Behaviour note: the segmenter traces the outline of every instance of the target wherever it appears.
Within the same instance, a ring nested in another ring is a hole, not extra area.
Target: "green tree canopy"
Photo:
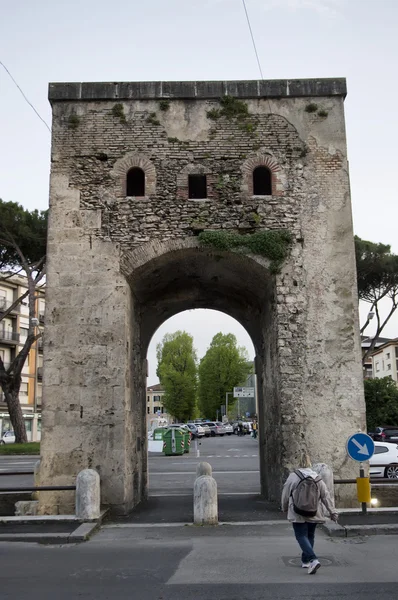
[[[398,426],[398,388],[395,382],[389,377],[369,379],[364,381],[366,409],[367,415],[367,424],[368,430],[372,430],[376,427],[390,425]]]
[[[158,363],[157,374],[161,383],[164,387],[165,393],[163,398],[163,402],[168,412],[179,421],[185,421],[191,419],[194,413],[196,402],[197,380],[197,361],[196,352],[193,345],[193,338],[187,333],[183,331],[178,331],[174,333],[165,335],[162,341],[157,347],[157,357]]]
[[[30,267],[39,266],[43,263],[43,259],[46,254],[47,226],[47,221],[48,211],[40,211],[36,210],[30,211],[15,202],[5,202],[0,199],[0,270],[18,267],[23,269],[22,261],[24,260]]]
[[[371,344],[363,357],[364,362],[373,351],[376,341],[381,334],[384,328],[394,313],[398,305],[398,256],[392,253],[389,245],[367,241],[355,236],[355,245],[358,293],[359,299],[364,301],[370,304],[369,314],[376,315],[376,331]],[[381,318],[379,304],[382,299],[390,299],[390,308],[388,314],[383,318]],[[361,328],[361,334],[365,331],[370,322],[369,316]]]
[[[16,438],[16,442],[27,442],[26,430],[19,398],[19,392],[22,379],[22,370],[27,357],[33,344],[41,334],[36,331],[34,321],[37,316],[36,290],[42,283],[45,272],[47,227],[47,211],[39,211],[35,210],[31,212],[15,202],[5,202],[0,199],[0,277],[4,280],[12,277],[16,272],[26,276],[28,290],[18,298],[14,300],[10,306],[0,308],[0,323],[28,296],[29,317],[28,333],[23,345],[7,367],[0,356],[0,385],[5,397],[12,425]]]
[[[213,338],[209,348],[200,362],[199,369],[199,407],[202,415],[208,418],[216,418],[217,410],[219,410],[221,405],[225,404],[226,392],[230,392],[234,386],[241,384],[252,370],[252,366],[246,349],[242,347],[238,347],[235,335],[231,334],[227,334],[217,333]]]

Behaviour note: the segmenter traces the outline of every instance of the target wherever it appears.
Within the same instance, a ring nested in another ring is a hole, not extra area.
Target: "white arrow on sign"
[[[358,449],[358,454],[362,454],[368,456],[370,455],[368,448],[366,444],[361,445],[354,437],[352,440],[352,441],[354,444],[359,450]]]

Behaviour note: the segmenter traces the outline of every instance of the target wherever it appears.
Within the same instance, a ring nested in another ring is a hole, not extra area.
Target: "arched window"
[[[271,172],[267,167],[263,166],[259,166],[254,169],[253,174],[253,195],[257,195],[261,196],[268,195],[272,195],[272,176]]]
[[[126,191],[126,196],[136,196],[141,197],[145,196],[145,173],[140,167],[134,167],[129,170],[127,174]]]

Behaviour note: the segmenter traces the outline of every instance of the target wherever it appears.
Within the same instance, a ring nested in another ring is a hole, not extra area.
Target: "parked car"
[[[228,435],[232,435],[233,433],[233,425],[229,423],[224,423],[225,433]]]
[[[208,423],[203,422],[202,421],[201,426],[204,431],[205,438],[206,437],[210,437],[211,435],[211,430],[209,426],[208,427]]]
[[[220,422],[206,422],[206,424],[210,429],[211,435],[212,437],[219,436],[223,436],[225,433],[225,429],[222,423]]]
[[[396,443],[380,442],[375,441],[375,451],[369,462],[370,466],[370,477],[380,477],[392,479],[398,479],[398,446]],[[380,465],[388,465],[384,467]]]
[[[385,427],[377,427],[374,432],[370,434],[374,441],[398,443],[398,427],[387,426]]]
[[[6,431],[3,435],[0,441],[0,445],[15,443],[15,435],[13,431]]]
[[[205,435],[205,431],[203,427],[198,423],[187,423],[187,426],[191,432],[191,434],[193,438],[197,438],[204,437]]]

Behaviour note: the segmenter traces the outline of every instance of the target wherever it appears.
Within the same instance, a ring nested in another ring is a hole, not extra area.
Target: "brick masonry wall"
[[[88,459],[101,467],[107,501],[122,508],[136,504],[146,485],[144,433],[145,390],[144,363],[148,341],[160,322],[179,311],[199,305],[227,311],[247,327],[256,346],[262,430],[260,467],[263,494],[276,501],[287,469],[295,466],[303,450],[308,451],[316,462],[330,462],[340,477],[352,476],[352,469],[345,459],[344,439],[365,422],[360,363],[352,229],[342,101],[341,94],[312,97],[246,98],[249,116],[245,119],[210,119],[206,112],[220,106],[216,98],[171,98],[166,111],[155,98],[111,99],[104,83],[104,99],[95,101],[90,93],[86,99],[53,100],[52,178],[46,342],[52,354],[45,354],[44,399],[58,429],[43,434],[43,476],[62,475],[69,455],[67,445],[55,456],[56,438],[71,415],[62,416],[60,395],[48,376],[62,367],[64,390],[75,382],[90,346],[82,352],[75,340],[83,340],[87,322],[91,341],[103,345],[110,375],[102,373],[103,354],[93,355],[90,382],[83,371],[75,388],[83,403],[98,406],[98,417],[91,411],[101,433],[90,439],[93,423],[80,421],[73,443],[78,447],[80,466]],[[279,228],[289,229],[295,237],[291,255],[278,276],[270,277],[264,260],[228,254],[223,257],[197,252],[196,235],[204,229],[250,232]],[[125,177],[130,167],[142,167],[146,176],[146,197],[127,198]],[[272,196],[252,196],[252,171],[263,164],[272,170]],[[188,174],[207,174],[208,199],[188,200]],[[116,438],[102,429],[101,412],[105,408],[107,424],[111,428],[115,404],[120,446],[133,445],[123,462]],[[110,264],[113,271],[106,270],[106,280],[112,304],[96,302],[101,292],[101,270]],[[327,117],[305,111],[309,103],[314,102],[329,113]],[[114,492],[114,472],[123,473],[116,482],[123,492]],[[170,279],[181,284],[174,296],[170,291]],[[127,281],[118,275],[115,287],[111,283],[118,268]],[[110,391],[121,386],[110,406]],[[133,499],[131,495],[131,480],[137,481]],[[110,456],[102,467],[104,447]],[[110,365],[117,355],[117,373]],[[79,300],[84,306],[84,313],[78,314]],[[96,327],[90,326],[96,314]]]

